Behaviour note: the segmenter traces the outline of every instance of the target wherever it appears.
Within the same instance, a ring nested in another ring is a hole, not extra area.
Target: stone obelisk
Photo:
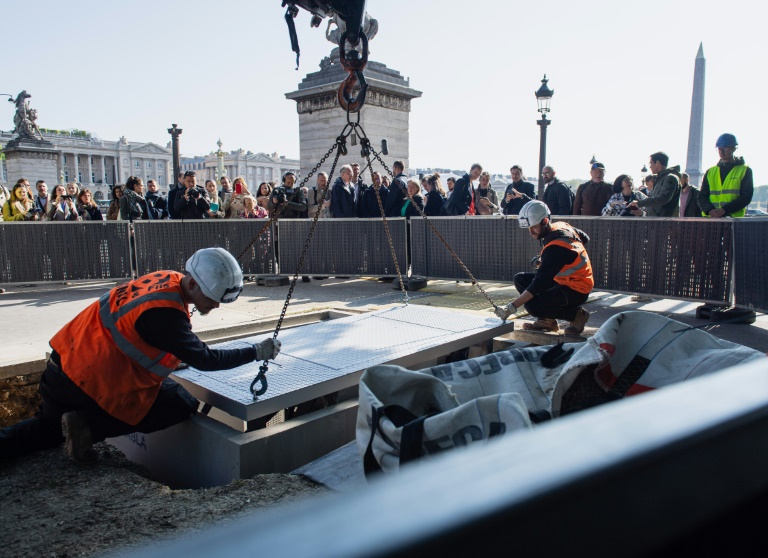
[[[695,61],[691,112],[686,167],[685,172],[689,175],[691,185],[699,187],[702,177],[703,122],[704,118],[704,98],[706,62],[703,51],[703,43],[701,43]]]

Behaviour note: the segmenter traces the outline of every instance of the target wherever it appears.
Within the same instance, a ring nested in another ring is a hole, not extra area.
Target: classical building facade
[[[50,185],[61,182],[77,182],[93,191],[95,199],[109,199],[112,184],[123,184],[129,176],[137,176],[143,179],[145,183],[150,179],[155,179],[163,190],[171,183],[172,161],[171,149],[149,142],[132,142],[123,137],[116,141],[102,140],[87,132],[43,132],[42,137],[53,144],[55,153],[57,174],[55,182],[52,177],[24,176],[33,184],[40,179],[46,180]],[[3,162],[0,172],[0,183],[10,186],[21,176],[11,176],[8,170],[8,165]],[[6,132],[0,132],[0,149],[17,136]]]
[[[280,183],[283,173],[291,171],[299,175],[300,162],[296,159],[287,158],[276,153],[269,154],[252,152],[239,149],[238,150],[222,153],[224,174],[232,180],[236,177],[243,176],[250,187],[264,182],[274,181]],[[180,163],[182,171],[192,170],[196,172],[198,183],[202,183],[206,180],[218,180],[218,165],[219,158],[216,152],[212,152],[205,156],[181,157]]]

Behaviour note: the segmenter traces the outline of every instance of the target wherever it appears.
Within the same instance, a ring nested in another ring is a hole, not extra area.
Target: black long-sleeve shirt
[[[154,308],[143,312],[136,322],[136,330],[144,341],[156,348],[172,354],[187,364],[197,369],[207,371],[224,370],[229,369],[252,362],[257,358],[256,351],[251,345],[242,348],[232,349],[211,349],[192,332],[192,324],[188,317],[178,309],[170,308]]]

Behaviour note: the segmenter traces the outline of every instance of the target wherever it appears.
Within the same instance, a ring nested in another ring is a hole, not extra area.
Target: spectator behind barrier
[[[633,191],[633,179],[628,175],[622,174],[614,181],[613,190],[613,194],[602,211],[602,216],[619,216],[624,217],[641,216],[645,213],[640,209],[633,213],[628,207],[631,202],[645,199],[647,197],[642,193]]]
[[[178,214],[180,219],[203,219],[210,209],[210,203],[205,189],[197,185],[196,173],[193,171],[185,171],[184,176],[185,191],[177,192],[174,203],[174,209]]]
[[[88,189],[84,189],[77,195],[77,208],[83,220],[103,221],[103,217],[97,203],[93,200],[91,191]]]
[[[171,185],[167,198],[168,211],[171,219],[179,219],[180,217],[174,208],[175,204],[176,196],[182,194],[186,188],[184,184],[184,172],[180,172],[177,178],[176,184]]]
[[[531,183],[524,180],[524,176],[523,169],[518,165],[513,165],[510,169],[513,182],[507,186],[506,190],[500,205],[504,215],[518,215],[523,206],[528,202],[536,199],[535,186]]]
[[[216,183],[211,179],[205,181],[205,190],[207,191],[210,201],[211,206],[207,213],[204,216],[204,218],[210,218],[223,219],[225,214],[223,207],[216,188]]]
[[[577,189],[574,201],[573,210],[573,215],[597,216],[601,216],[603,207],[604,208],[612,194],[612,186],[604,181],[605,171],[605,166],[599,162],[594,162],[590,168],[591,180],[580,185]]]
[[[474,196],[474,202],[476,215],[490,215],[498,212],[499,208],[499,202],[497,194],[490,185],[490,175],[487,171],[483,171],[479,178],[479,186],[475,189]]]
[[[638,190],[646,196],[650,196],[656,181],[656,175],[647,175],[644,180],[644,186]]]
[[[48,205],[50,198],[48,194],[48,188],[46,183],[42,180],[38,180],[36,184],[37,195],[34,197],[35,207],[41,211],[41,215],[43,216],[47,213]]]
[[[123,185],[114,185],[111,190],[112,194],[112,198],[109,206],[107,212],[107,220],[119,220],[119,201],[123,194]]]
[[[72,197],[73,200],[77,200],[78,195],[81,189],[78,183],[74,182],[70,182],[66,184],[66,191],[68,195]]]
[[[678,207],[680,187],[679,179],[680,173],[680,165],[668,167],[669,159],[666,153],[660,151],[649,155],[649,164],[651,171],[658,177],[650,196],[643,200],[631,202],[630,209],[644,208],[648,217],[671,217],[678,214]]]
[[[268,205],[270,196],[273,188],[271,184],[266,182],[262,182],[258,188],[256,199],[258,205],[266,210]]]
[[[268,218],[268,214],[267,210],[260,206],[258,204],[255,198],[250,195],[245,195],[243,198],[244,209],[240,217],[241,218],[249,219],[260,218]]]
[[[377,191],[383,207],[385,206],[388,193],[388,189],[383,184],[383,180],[379,172],[372,172],[372,185],[365,190],[363,194],[362,211],[361,216],[367,218],[381,218],[381,209],[376,195]]]
[[[224,205],[225,217],[229,219],[241,217],[244,211],[244,205],[243,200],[245,196],[251,195],[246,180],[242,177],[236,177],[234,180],[233,189],[233,193]],[[228,180],[225,176],[221,181]]]
[[[29,196],[27,183],[20,180],[12,188],[9,196],[2,208],[3,220],[8,222],[15,221],[36,221],[40,219],[40,213],[37,212],[34,202]]]
[[[144,187],[142,179],[135,176],[130,176],[126,182],[126,186],[120,201],[120,214],[121,220],[129,221],[140,220],[151,220],[152,216],[150,215],[144,194]]]
[[[444,205],[445,201],[445,192],[442,187],[440,180],[440,174],[437,171],[427,178],[427,189],[424,213],[428,216],[441,216],[445,215]]]
[[[420,182],[413,178],[408,180],[407,184],[408,192],[410,198],[406,197],[400,214],[408,219],[420,216],[420,213],[417,208],[424,210],[424,199],[420,192],[421,191]]]
[[[300,188],[295,188],[296,175],[289,171],[284,174],[281,189],[273,189],[268,206],[268,210],[270,214],[275,210],[278,204],[286,204],[280,215],[280,219],[298,219],[306,216],[307,208],[307,202],[305,196]]]
[[[686,172],[681,175],[680,183],[681,189],[679,197],[679,217],[700,217],[702,213],[698,201],[699,190],[689,183],[689,176]]]
[[[75,200],[68,193],[64,185],[57,185],[54,189],[52,200],[49,204],[48,219],[54,221],[75,221],[80,220],[78,212],[75,204]]]
[[[308,212],[308,217],[313,219],[319,211],[319,219],[330,218],[331,195],[328,189],[328,175],[324,172],[319,172],[316,179],[316,185],[309,189],[307,194]],[[324,189],[326,192],[325,200],[321,207],[319,204]]]
[[[159,194],[157,182],[153,179],[150,179],[147,184],[147,190],[145,197],[148,209],[152,219],[168,219],[169,215],[167,201],[163,196]]]
[[[220,202],[222,205],[226,203],[234,193],[228,177],[225,176],[220,179],[221,190],[218,191]]]
[[[545,189],[542,200],[549,208],[551,215],[571,215],[573,211],[573,201],[575,196],[570,188],[556,177],[556,170],[551,166],[547,165],[542,168],[542,177],[545,183]]]
[[[353,181],[354,172],[351,165],[343,165],[340,170],[339,175],[333,185],[331,193],[332,195],[330,210],[333,218],[352,218],[357,217],[354,197],[355,193],[354,191],[355,185]]]
[[[4,185],[0,184],[0,221],[4,220],[3,219],[2,214],[2,208],[6,203],[10,197],[10,193]]]

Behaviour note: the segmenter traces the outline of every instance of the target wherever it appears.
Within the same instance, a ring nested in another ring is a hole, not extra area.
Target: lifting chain
[[[326,194],[330,190],[333,176],[340,156],[347,154],[346,138],[354,128],[349,122],[332,146],[296,188],[301,189],[306,183],[320,168],[335,150],[336,154],[330,171],[326,188],[322,190],[319,207],[325,202]],[[308,235],[306,239],[293,277],[272,338],[276,340],[283,322],[308,250],[320,214],[319,210],[313,218]],[[259,372],[250,385],[250,391],[255,399],[266,392],[268,388],[268,383],[266,377],[269,365],[269,359],[265,359],[259,368]],[[286,201],[280,205],[279,213],[287,205]]]
[[[500,308],[491,298],[476,279],[469,269],[435,227],[420,207],[416,204],[406,187],[405,192],[411,203],[418,211],[426,224],[442,243],[445,247],[471,280],[472,284],[476,286],[492,307],[496,310]],[[370,141],[361,126],[359,124],[354,126],[360,139],[363,154],[368,161],[369,168],[371,164],[370,153],[374,156],[390,176],[394,179],[394,174],[371,145]],[[379,199],[379,205],[383,215],[383,209]],[[377,190],[377,200],[379,198]],[[389,235],[388,227],[387,234]]]

